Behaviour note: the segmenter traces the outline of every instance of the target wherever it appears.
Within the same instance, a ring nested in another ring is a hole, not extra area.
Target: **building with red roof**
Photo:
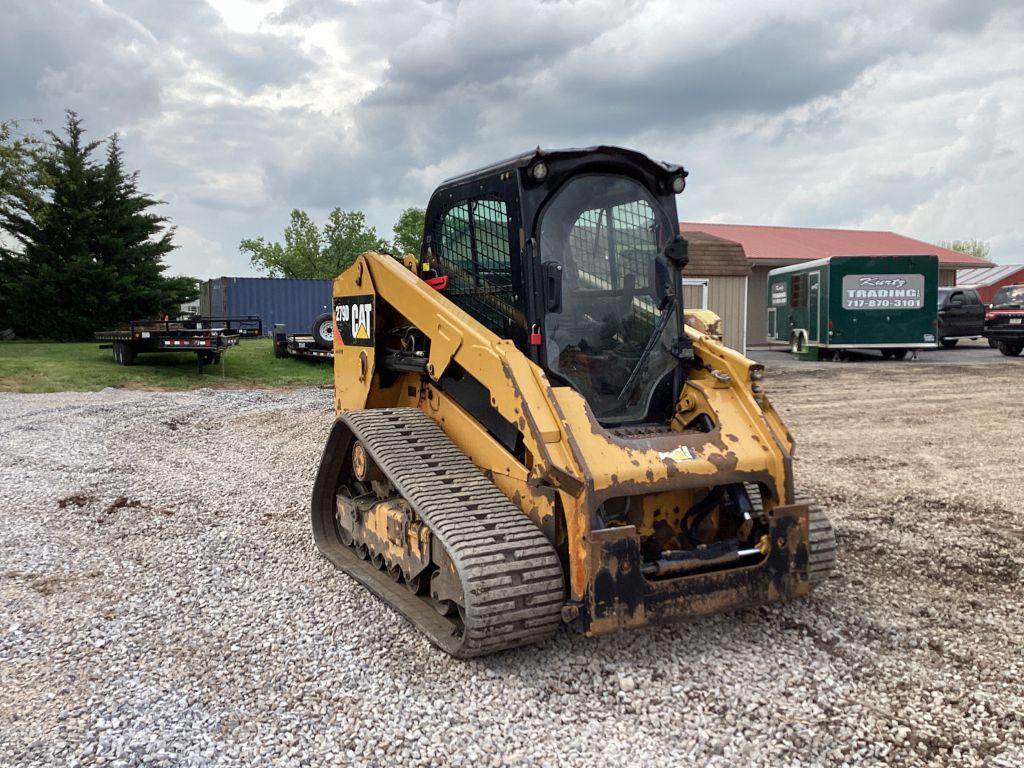
[[[1015,265],[1002,265],[989,268],[974,268],[957,271],[957,285],[969,285],[976,288],[983,303],[990,303],[1000,288],[1011,285],[1024,284],[1024,265],[1019,264]]]
[[[888,231],[851,230],[690,222],[682,222],[679,227],[684,236],[697,232],[741,244],[751,269],[747,284],[746,329],[746,344],[764,344],[767,338],[767,274],[773,268],[832,256],[849,255],[935,255],[939,258],[940,285],[955,285],[957,270],[993,266],[990,262],[973,256]],[[723,318],[724,325],[732,318]]]

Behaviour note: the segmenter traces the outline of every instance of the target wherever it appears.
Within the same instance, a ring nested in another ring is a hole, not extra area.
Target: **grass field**
[[[192,389],[202,387],[251,387],[260,388],[331,384],[332,368],[329,361],[310,361],[292,358],[278,359],[273,357],[270,339],[245,340],[222,355],[222,364],[204,366],[201,373],[194,353],[156,353],[139,355],[132,366],[115,365],[111,350],[101,350],[96,343],[0,342],[0,390],[31,393],[67,391],[96,391],[110,386],[149,389]]]

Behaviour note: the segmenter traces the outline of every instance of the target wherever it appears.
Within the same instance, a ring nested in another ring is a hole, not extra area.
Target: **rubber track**
[[[811,499],[804,497],[798,498],[799,502],[808,504],[810,511],[808,520],[809,528],[809,542],[808,579],[813,589],[826,581],[833,570],[835,566],[836,541],[833,527],[825,512]]]
[[[384,573],[372,571],[378,584],[369,584],[367,572],[356,577],[422,629],[444,650],[458,657],[471,657],[544,641],[559,628],[565,588],[563,572],[556,552],[540,530],[457,448],[434,421],[415,407],[352,411],[341,417],[383,472],[443,546],[455,564],[465,595],[464,626],[436,614],[424,598],[405,592],[404,599],[396,600],[393,581]],[[422,607],[434,616],[425,616]]]

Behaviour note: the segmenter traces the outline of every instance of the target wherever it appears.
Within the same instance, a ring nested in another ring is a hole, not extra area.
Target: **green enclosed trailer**
[[[835,256],[772,270],[768,276],[768,340],[786,342],[795,354],[815,348],[836,352],[849,349],[877,349],[885,356],[903,357],[909,349],[936,348],[938,273],[937,256]]]

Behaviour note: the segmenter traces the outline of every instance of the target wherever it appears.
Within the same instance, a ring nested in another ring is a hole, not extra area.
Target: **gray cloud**
[[[315,67],[315,62],[298,48],[298,41],[292,36],[277,36],[265,33],[241,34],[226,27],[217,12],[203,0],[110,0],[111,6],[135,20],[163,46],[179,47],[196,60],[221,75],[234,87],[249,93],[268,85],[283,85],[296,81]]]
[[[167,74],[162,62],[153,60],[146,52],[150,42],[138,26],[103,7],[79,3],[56,3],[34,2],[16,4],[5,9],[0,27],[0,66],[3,70],[3,108],[5,117],[39,118],[51,123],[67,108],[74,108],[90,118],[104,132],[119,124],[138,120],[158,109],[160,79]]]
[[[275,13],[257,4],[251,22],[235,27],[204,0],[108,0],[107,5],[74,0],[18,5],[0,27],[0,62],[5,72],[0,117],[41,117],[51,126],[66,106],[80,110],[94,136],[121,129],[130,160],[179,226],[183,248],[171,259],[176,267],[206,274],[249,271],[236,249],[242,236],[277,236],[291,206],[322,214],[335,205],[365,209],[383,233],[403,206],[424,203],[433,185],[453,173],[535,146],[621,143],[690,166],[694,174],[681,206],[688,218],[812,225],[867,225],[898,229],[925,239],[983,237],[1005,254],[1024,244],[1021,210],[987,190],[1020,182],[1022,141],[1012,127],[1024,114],[1022,11],[1010,2],[834,3],[816,10],[798,2],[743,6],[580,0],[576,2],[449,2],[294,0]]]

